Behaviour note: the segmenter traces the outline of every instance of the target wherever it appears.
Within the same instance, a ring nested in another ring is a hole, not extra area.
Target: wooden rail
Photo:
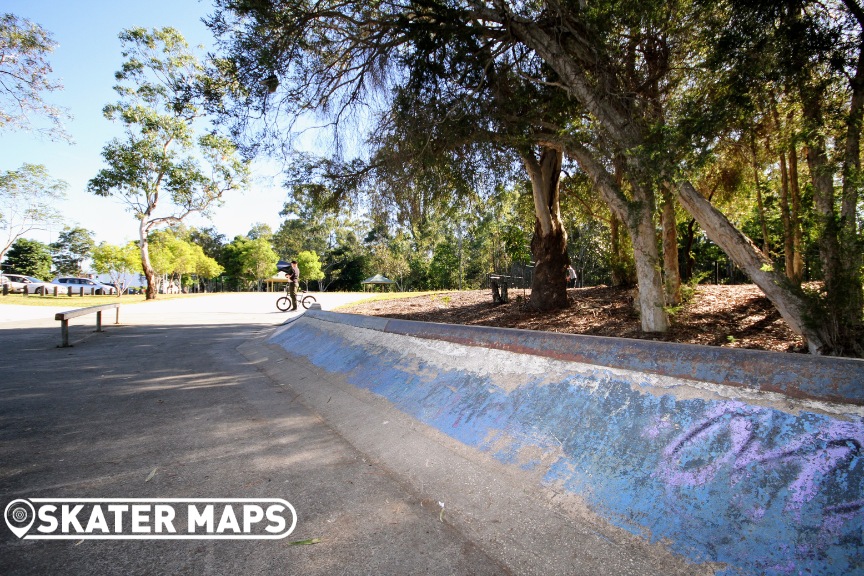
[[[119,324],[120,303],[114,303],[103,305],[76,309],[64,312],[55,313],[55,320],[61,321],[61,336],[62,340],[61,347],[69,347],[69,334],[68,323],[70,319],[89,314],[96,313],[96,318],[97,332],[102,332],[102,312],[106,310],[115,309],[116,313],[115,324]]]

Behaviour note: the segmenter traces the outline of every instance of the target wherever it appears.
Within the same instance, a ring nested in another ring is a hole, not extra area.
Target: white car
[[[41,294],[53,291],[53,286],[49,283],[31,276],[16,274],[4,274],[3,276],[8,279],[10,287],[9,288],[10,292],[20,292],[30,294]]]
[[[58,277],[53,280],[51,284],[57,284],[63,287],[72,287],[74,293],[78,292],[82,286],[86,295],[92,291],[94,294],[114,294],[117,290],[112,286],[103,284],[88,278],[70,277]]]

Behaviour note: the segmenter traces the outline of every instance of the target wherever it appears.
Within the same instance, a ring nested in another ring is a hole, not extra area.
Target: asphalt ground
[[[389,408],[385,402],[353,393],[337,376],[324,374],[291,353],[265,344],[275,327],[299,315],[275,311],[275,294],[232,294],[122,306],[119,326],[113,325],[113,312],[103,318],[104,332],[96,333],[93,315],[71,321],[71,348],[58,348],[61,333],[52,308],[0,305],[0,506],[19,498],[281,498],[291,503],[299,516],[294,532],[280,540],[22,540],[4,525],[0,530],[0,574],[535,574],[706,574],[706,568],[688,565],[659,549],[587,519],[583,522],[527,492],[519,480]],[[318,299],[325,311],[364,295],[323,294]],[[410,460],[418,471],[406,474],[401,463]],[[467,494],[459,510],[457,494]]]

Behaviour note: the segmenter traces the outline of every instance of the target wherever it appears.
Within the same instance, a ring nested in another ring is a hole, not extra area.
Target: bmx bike
[[[303,291],[296,294],[298,306],[302,306],[304,309],[308,309],[316,301],[315,297]],[[276,305],[279,310],[284,312],[290,310],[292,305],[290,297],[287,293],[276,300]]]

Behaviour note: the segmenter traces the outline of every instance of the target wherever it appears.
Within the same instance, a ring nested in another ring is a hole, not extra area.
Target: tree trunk
[[[849,337],[855,347],[864,346],[861,336],[864,331],[862,320],[862,308],[864,308],[864,295],[861,271],[862,267],[861,238],[859,231],[858,204],[862,180],[861,161],[861,132],[864,119],[864,14],[859,6],[856,16],[859,24],[860,41],[856,73],[850,82],[852,93],[849,105],[842,170],[842,181],[840,225],[841,266],[845,285],[848,286],[848,293],[844,294],[848,300],[844,310],[844,320],[848,321]]]
[[[155,272],[150,263],[149,250],[149,244],[146,238],[139,242],[141,252],[142,268],[147,284],[145,292],[146,300],[154,300],[157,296],[157,289]]]
[[[695,228],[696,220],[691,218],[688,223],[687,227],[687,231],[684,242],[684,248],[683,252],[686,260],[685,268],[685,272],[683,279],[685,282],[689,282],[693,279],[693,275],[695,263],[695,257],[693,256],[692,249],[695,237]]]
[[[549,147],[542,147],[539,160],[534,157],[533,152],[523,154],[523,160],[531,181],[535,210],[535,229],[531,244],[532,253],[535,263],[530,301],[530,307],[535,310],[551,310],[564,308],[569,305],[566,289],[566,269],[569,263],[567,252],[567,235],[560,216],[559,197],[559,185],[563,154],[561,150]]]
[[[860,171],[853,168],[860,162],[859,144],[861,115],[864,104],[864,53],[859,52],[858,68],[855,76],[851,81],[852,95],[847,121],[846,148],[843,160],[843,186],[839,218],[836,210],[835,171],[824,131],[828,96],[825,88],[802,81],[798,87],[801,97],[803,118],[807,129],[806,156],[813,186],[820,254],[823,269],[825,298],[820,302],[823,318],[822,323],[830,333],[829,341],[833,353],[861,353],[862,309],[864,302],[861,279],[856,210]],[[849,158],[850,150],[854,152],[855,158]]]
[[[780,205],[782,222],[784,234],[784,252],[785,272],[787,277],[790,281],[794,281],[795,277],[794,264],[794,233],[792,227],[789,174],[788,174],[786,154],[781,151],[780,156],[781,178],[781,200]]]
[[[660,272],[657,236],[652,209],[644,202],[630,208],[630,227],[634,252],[639,293],[639,304],[642,330],[646,332],[656,332],[663,333],[669,330],[668,316],[665,310],[665,304],[662,277]]]
[[[798,175],[798,160],[797,151],[794,143],[789,150],[789,172],[791,203],[791,223],[793,235],[793,282],[800,285],[803,280],[803,238],[801,222],[801,198]]]
[[[765,294],[774,305],[793,331],[805,338],[810,352],[814,354],[822,354],[828,351],[828,343],[818,329],[809,325],[806,321],[807,306],[804,300],[791,290],[784,276],[774,272],[770,261],[749,238],[745,236],[730,223],[727,218],[698,193],[689,182],[682,182],[677,189],[679,202],[697,221],[711,240],[719,246],[751,279]]]
[[[142,268],[147,284],[145,292],[145,300],[155,300],[157,295],[155,272],[150,262],[148,235],[148,230],[145,224],[145,220],[142,218],[139,228],[139,245],[141,256]]]
[[[753,155],[753,162],[752,166],[754,174],[754,181],[756,190],[757,206],[758,215],[761,228],[763,245],[762,250],[767,256],[770,252],[770,244],[768,234],[761,188],[761,182],[757,160],[757,152],[755,142],[751,142],[751,146]]]
[[[620,227],[621,221],[618,217],[615,211],[610,211],[611,259],[611,281],[613,286],[617,287],[628,286],[632,285],[634,280],[629,272],[631,270],[629,258],[625,252],[624,245],[626,238],[622,236]],[[615,182],[620,190],[623,183],[623,159],[620,159],[614,163],[614,172]]]
[[[661,217],[663,234],[664,289],[667,305],[678,305],[681,301],[681,278],[679,264],[676,219],[674,201],[674,197],[669,187],[664,185],[662,189],[663,201],[663,209]]]
[[[669,327],[668,316],[664,308],[665,304],[663,286],[660,271],[661,267],[653,216],[654,210],[653,198],[648,191],[638,186],[632,186],[634,199],[629,201],[607,170],[593,156],[590,151],[578,144],[572,144],[569,150],[592,180],[611,209],[627,226],[633,244],[639,294],[639,306],[642,330],[646,332],[666,332]]]
[[[614,287],[623,286],[626,282],[626,276],[623,271],[624,267],[624,260],[620,232],[620,221],[613,211],[610,218],[610,252],[611,282]]]

